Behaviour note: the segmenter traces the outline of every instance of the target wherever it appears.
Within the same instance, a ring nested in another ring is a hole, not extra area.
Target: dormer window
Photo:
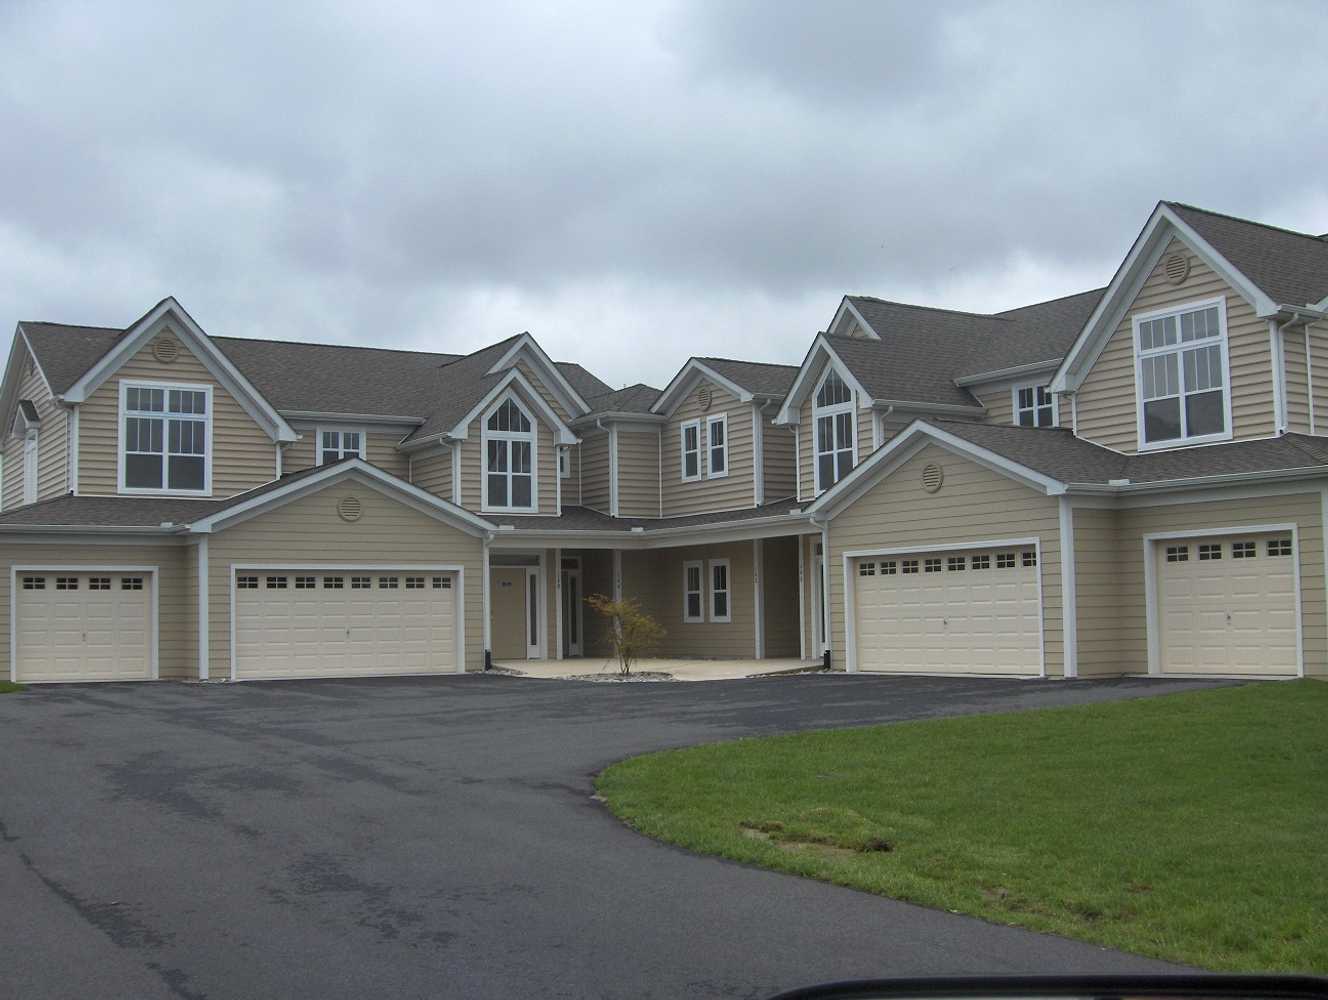
[[[483,427],[483,442],[485,458],[484,497],[484,511],[533,512],[537,506],[534,457],[536,440],[535,425],[529,414],[519,405],[514,396],[508,395],[485,415]]]
[[[1161,447],[1177,443],[1200,443],[1231,439],[1231,430],[1226,327],[1224,300],[1220,299],[1133,317],[1137,370],[1139,448]]]
[[[1057,423],[1054,397],[1046,385],[1029,384],[1013,386],[1014,421],[1017,425],[1027,427],[1054,427]]]
[[[348,457],[365,457],[364,440],[364,432],[358,429],[337,429],[319,428],[317,432],[318,440],[318,465],[327,464]]]
[[[140,492],[208,495],[211,490],[211,417],[212,387],[205,385],[120,382],[120,433],[119,489],[123,492]]]
[[[821,492],[830,488],[852,470],[854,463],[854,412],[852,392],[834,368],[830,367],[817,388],[813,408],[816,491]]]

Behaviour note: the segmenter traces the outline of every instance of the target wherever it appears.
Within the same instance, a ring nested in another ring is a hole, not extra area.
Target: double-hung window
[[[701,479],[700,468],[700,421],[694,420],[682,424],[680,428],[681,472],[682,481],[693,481]]]
[[[533,421],[512,396],[508,396],[486,414],[483,433],[485,457],[485,487],[484,508],[488,510],[532,511],[536,508],[535,469],[535,427]]]
[[[832,366],[823,378],[816,391],[813,410],[816,490],[820,492],[830,488],[852,470],[854,459],[854,417],[852,392]]]
[[[728,559],[710,560],[710,622],[727,623],[731,622],[730,585],[730,563]]]
[[[704,564],[700,561],[691,561],[683,563],[684,587],[683,623],[698,623],[704,621],[703,604],[704,600],[703,582],[704,578]]]
[[[728,473],[727,452],[727,413],[708,417],[706,421],[706,437],[708,457],[707,478],[713,479],[726,477]]]
[[[210,386],[120,382],[121,432],[120,489],[125,491],[164,492],[191,494],[208,494],[211,487],[211,415],[212,390]]]
[[[1012,388],[1015,423],[1020,426],[1029,427],[1052,427],[1057,425],[1055,401],[1054,397],[1046,385],[1017,385]]]
[[[1141,449],[1176,442],[1193,443],[1231,438],[1226,328],[1224,302],[1220,299],[1133,318],[1137,365],[1138,423]]]
[[[318,464],[322,465],[353,456],[365,458],[364,435],[361,430],[335,429],[327,429],[319,428],[318,433]]]

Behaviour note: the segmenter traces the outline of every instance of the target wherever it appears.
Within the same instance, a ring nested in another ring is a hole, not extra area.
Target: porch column
[[[763,557],[763,541],[756,538],[753,542],[753,600],[755,627],[755,635],[754,650],[756,659],[763,659],[765,654],[764,631]]]
[[[554,548],[554,598],[556,605],[555,612],[556,652],[555,659],[560,660],[564,659],[563,625],[563,610],[564,598],[562,584],[562,548]]]

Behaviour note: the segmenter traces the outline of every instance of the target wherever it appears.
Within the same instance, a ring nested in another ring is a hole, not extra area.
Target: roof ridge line
[[[31,320],[19,320],[17,325],[21,326],[28,325],[38,325],[62,327],[69,329],[92,330],[121,334],[128,328],[121,328],[73,323],[64,323],[47,320]]]
[[[880,298],[875,296],[859,295],[848,295],[848,299],[859,299],[916,310],[943,313],[1004,321],[1008,321],[1003,316],[993,313],[984,313],[924,305]]]
[[[1049,304],[1094,293],[1104,293],[1109,286],[1102,286],[1091,289],[1067,294],[1014,307],[992,314],[994,318],[1006,318],[1009,313],[1021,310]]]
[[[297,346],[309,346],[356,350],[370,350],[394,353],[427,355],[456,358],[462,357],[453,352],[427,351],[415,349],[384,347],[354,344],[343,344],[271,338],[247,337],[228,335],[209,335],[210,339],[217,340],[254,343],[287,344]]]
[[[1171,207],[1178,207],[1229,220],[1311,240],[1321,244],[1328,243],[1322,236],[1278,226],[1268,223],[1216,211],[1187,203],[1175,201],[1168,201],[1164,203]]]
[[[775,362],[753,361],[744,359],[720,357],[716,356],[696,356],[696,360],[705,361],[718,361],[768,367],[775,367],[799,369],[801,366],[797,364]]]

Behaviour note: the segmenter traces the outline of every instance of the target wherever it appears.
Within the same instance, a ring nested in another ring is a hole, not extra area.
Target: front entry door
[[[490,632],[492,653],[494,660],[524,660],[528,657],[527,638],[527,569],[522,567],[496,568],[491,569]]]
[[[583,626],[580,570],[563,570],[562,575],[563,621],[564,625],[563,634],[564,656],[583,656],[582,639],[582,630]]]

